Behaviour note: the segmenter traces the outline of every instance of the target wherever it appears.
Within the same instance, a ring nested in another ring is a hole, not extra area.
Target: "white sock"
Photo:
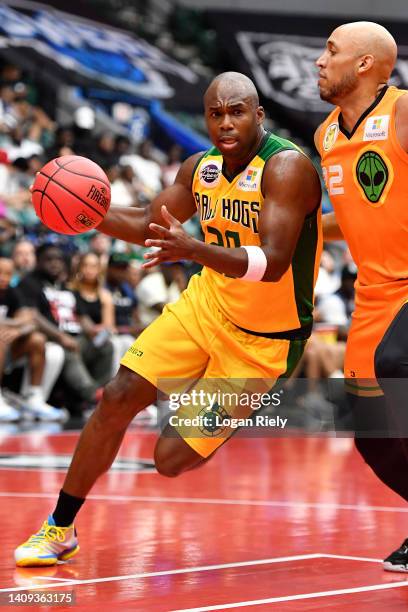
[[[44,400],[43,393],[42,389],[40,385],[28,385],[27,388],[26,393],[29,400],[34,401],[38,401],[43,402]]]

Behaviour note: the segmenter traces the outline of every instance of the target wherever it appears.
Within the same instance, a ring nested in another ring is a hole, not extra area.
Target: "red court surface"
[[[408,508],[401,499],[383,486],[363,463],[354,449],[351,439],[296,438],[278,439],[249,439],[236,437],[227,444],[202,468],[175,479],[166,479],[151,471],[133,472],[112,471],[98,482],[77,520],[81,551],[72,561],[49,569],[16,569],[13,563],[13,548],[40,526],[52,508],[63,479],[63,473],[51,467],[39,469],[0,467],[0,483],[2,542],[0,597],[40,585],[48,591],[75,591],[76,605],[56,608],[62,610],[129,610],[162,612],[236,609],[290,611],[318,610],[392,611],[408,609],[408,575],[384,572],[379,561],[408,535]],[[38,455],[59,457],[72,452],[78,433],[67,432],[53,435],[37,433],[1,437],[0,455],[23,454],[38,461]],[[126,459],[151,458],[155,435],[134,428],[127,435],[119,456]]]

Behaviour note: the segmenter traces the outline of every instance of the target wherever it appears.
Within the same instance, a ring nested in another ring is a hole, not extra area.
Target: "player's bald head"
[[[361,21],[344,24],[337,28],[332,34],[329,40],[337,41],[339,45],[346,45],[349,49],[357,58],[366,55],[371,55],[374,59],[373,69],[378,76],[380,80],[386,81],[389,79],[397,57],[397,46],[393,37],[387,29],[377,23]]]
[[[204,102],[205,106],[212,103],[215,99],[225,99],[225,97],[235,97],[250,102],[255,108],[259,106],[259,97],[255,86],[252,80],[242,73],[230,71],[222,73],[213,79],[205,93],[204,98]]]

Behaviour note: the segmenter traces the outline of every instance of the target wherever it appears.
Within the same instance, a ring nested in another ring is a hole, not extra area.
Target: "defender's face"
[[[210,99],[206,100],[205,117],[209,136],[214,145],[218,148],[224,157],[235,159],[244,158],[254,145],[258,137],[260,126],[264,118],[264,112],[261,106],[255,107],[251,99],[244,98],[233,93],[229,94],[215,93]]]
[[[329,38],[325,49],[316,62],[319,72],[318,85],[321,99],[336,104],[345,96],[356,88],[357,81],[358,62],[359,60],[355,46],[351,41],[347,41],[345,36],[339,30],[335,30]]]

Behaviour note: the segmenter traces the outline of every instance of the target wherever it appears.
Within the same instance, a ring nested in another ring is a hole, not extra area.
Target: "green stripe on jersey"
[[[269,158],[278,153],[284,150],[293,150],[300,151],[299,147],[287,139],[281,138],[271,133],[258,153],[258,156],[266,162]]]
[[[294,284],[295,296],[299,320],[302,326],[311,324],[313,320],[313,301],[314,279],[315,259],[317,250],[318,236],[318,211],[305,219],[296,247],[292,260],[292,271]]]

